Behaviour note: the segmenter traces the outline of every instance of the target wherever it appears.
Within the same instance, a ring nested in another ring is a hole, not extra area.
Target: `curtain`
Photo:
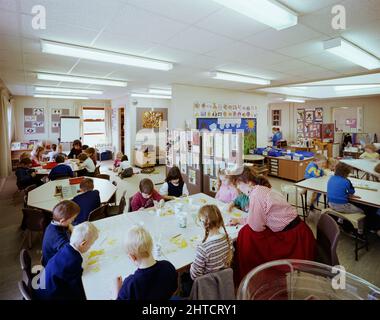
[[[8,100],[8,96],[4,89],[0,93],[0,177],[5,177],[9,176],[12,172],[11,154],[10,147],[9,127],[8,118],[8,108],[9,104]]]

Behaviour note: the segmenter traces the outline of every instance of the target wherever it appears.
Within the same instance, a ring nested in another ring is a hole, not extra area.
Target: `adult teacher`
[[[272,132],[273,132],[272,141],[274,147],[278,146],[279,142],[283,139],[283,137],[282,133],[279,128],[277,128],[273,127]]]
[[[272,189],[267,179],[263,177],[254,176],[248,167],[244,167],[242,174],[232,177],[238,189],[249,197],[249,209],[247,218],[237,219],[231,219],[230,225],[244,224],[239,233],[236,244],[236,250],[234,258],[236,268],[234,274],[236,284],[239,284],[246,274],[256,267],[264,263],[275,260],[284,259],[291,259],[314,260],[316,255],[316,242],[313,234],[311,230],[299,217],[295,208],[291,206],[281,194]]]

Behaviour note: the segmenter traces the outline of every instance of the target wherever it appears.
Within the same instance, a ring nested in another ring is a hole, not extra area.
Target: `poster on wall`
[[[25,134],[35,134],[36,132],[36,128],[25,128]]]
[[[191,169],[189,169],[188,175],[189,183],[195,185],[197,184],[196,173],[196,171]]]
[[[209,117],[207,118],[214,117],[222,118],[235,117],[257,117],[258,106],[248,105],[226,104],[209,103],[205,103],[195,102],[193,105],[193,113],[195,118],[203,117],[202,118]]]
[[[44,108],[33,108],[33,115],[39,116],[37,115],[43,115],[44,113]]]
[[[61,116],[69,116],[70,114],[70,109],[64,108],[63,109],[57,108],[53,108],[51,114],[51,132],[54,133],[58,134],[60,131],[60,120]]]
[[[314,110],[306,110],[305,113],[305,122],[308,123],[313,123],[314,119]]]
[[[216,193],[218,190],[218,180],[216,179],[210,178],[209,180],[210,192],[212,192]]]
[[[297,112],[297,123],[303,123],[305,119],[305,110],[303,109],[298,109]]]
[[[187,165],[185,164],[181,164],[180,169],[181,167],[181,173],[186,174],[187,174]]]
[[[315,122],[319,122],[322,123],[323,121],[323,108],[315,108],[315,112],[314,119]]]
[[[45,123],[44,108],[40,108],[36,107],[37,108],[24,108],[24,133],[28,135],[33,134],[44,134],[45,132]]]

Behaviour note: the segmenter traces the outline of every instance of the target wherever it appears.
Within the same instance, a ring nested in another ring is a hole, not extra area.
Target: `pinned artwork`
[[[32,122],[37,120],[37,117],[35,116],[25,116],[24,121],[28,122]]]
[[[60,109],[53,109],[52,112],[52,114],[59,115],[61,115],[62,114],[62,110]]]
[[[314,111],[312,110],[309,110],[305,111],[305,122],[308,123],[312,123],[314,120]]]
[[[40,115],[43,115],[44,113],[44,108],[33,108],[33,115],[38,115],[36,116]]]
[[[52,133],[54,133],[58,134],[60,129],[60,120],[61,116],[69,116],[70,112],[70,109],[63,109],[53,108],[51,114],[51,129]]]
[[[45,132],[45,123],[44,108],[24,108],[24,132],[26,135],[35,134],[44,134]]]
[[[210,192],[216,193],[218,189],[218,181],[219,180],[210,178],[209,180]]]
[[[197,184],[196,173],[196,171],[191,169],[190,168],[188,173],[189,179],[189,183],[195,185]]]
[[[35,134],[36,132],[36,128],[25,128],[25,134]]]
[[[32,127],[38,127],[36,128],[43,127],[44,126],[44,122],[32,122]]]
[[[142,127],[145,128],[160,128],[162,122],[164,118],[163,112],[149,111],[145,112],[144,112],[142,116]]]
[[[227,104],[207,103],[203,103],[195,102],[193,106],[193,114],[195,118],[204,117],[202,118],[209,117],[207,118],[213,117],[224,118],[241,116],[246,117],[257,117],[257,110],[258,110],[257,106],[247,106]]]
[[[305,110],[303,109],[298,109],[297,112],[297,123],[303,123],[305,118]]]
[[[315,114],[314,116],[315,122],[319,122],[322,123],[323,121],[323,108],[316,108],[315,110]]]

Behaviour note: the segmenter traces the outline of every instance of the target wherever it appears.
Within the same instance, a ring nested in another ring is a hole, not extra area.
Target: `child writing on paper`
[[[304,179],[318,178],[324,175],[324,168],[326,167],[327,161],[326,157],[325,156],[320,154],[316,154],[313,161],[309,163],[305,170]],[[321,195],[320,193],[314,192],[313,191],[310,203],[310,211],[313,211],[315,208],[315,204],[319,199]]]
[[[225,170],[220,169],[218,175],[218,190],[215,197],[216,199],[225,203],[230,203],[234,201],[237,197],[239,195],[238,191],[234,185],[231,181],[229,176],[227,176]]]
[[[168,261],[164,260],[156,261],[152,254],[153,243],[152,238],[148,231],[141,226],[133,226],[127,233],[124,243],[125,250],[131,260],[138,268],[135,273],[129,276],[123,281],[120,275],[116,280],[116,286],[114,296],[118,300],[169,300],[177,288],[177,273],[175,267]]]
[[[78,176],[84,176],[82,175],[89,176],[94,176],[94,173],[96,168],[92,160],[88,156],[86,153],[80,153],[78,157],[80,163],[82,164],[83,168],[83,169],[78,172]]]
[[[80,212],[80,208],[74,201],[64,200],[56,205],[53,209],[53,219],[49,225],[46,229],[44,234],[42,246],[42,265],[46,266],[48,262],[65,244],[69,242],[69,228],[77,216]]]
[[[85,222],[74,227],[70,238],[70,242],[65,244],[49,261],[45,267],[43,273],[45,280],[45,288],[42,288],[35,291],[36,300],[86,300],[85,294],[82,281],[82,276],[83,270],[82,266],[83,260],[82,255],[89,250],[98,237],[98,229],[90,222]]]
[[[160,189],[160,193],[162,197],[166,200],[170,200],[183,196],[188,196],[189,194],[186,184],[183,180],[181,173],[178,167],[177,166],[173,166],[169,171],[164,183]]]
[[[145,178],[140,181],[139,188],[140,191],[135,194],[132,199],[131,202],[132,211],[135,211],[147,208],[153,207],[154,205],[154,201],[159,201],[164,198],[154,189],[154,185],[152,181],[149,179]]]

